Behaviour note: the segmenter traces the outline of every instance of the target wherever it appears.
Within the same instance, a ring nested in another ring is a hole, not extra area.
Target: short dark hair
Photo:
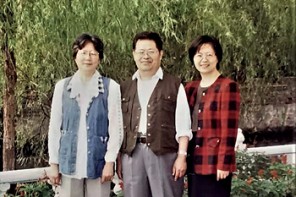
[[[159,34],[155,32],[143,31],[145,32],[141,32],[137,34],[136,34],[133,40],[132,46],[134,51],[135,50],[136,44],[138,40],[151,40],[155,42],[156,46],[159,51],[163,50],[163,42]]]
[[[203,35],[199,36],[195,39],[192,41],[191,45],[188,50],[188,52],[189,58],[192,64],[194,64],[194,62],[193,60],[196,53],[197,52],[198,52],[203,44],[210,44],[215,52],[216,57],[217,55],[218,62],[216,67],[219,71],[221,59],[222,61],[223,51],[221,45],[218,39],[212,36],[206,35]]]
[[[86,43],[91,42],[94,46],[94,47],[99,54],[100,61],[101,60],[102,60],[104,56],[104,45],[102,41],[98,36],[86,33],[82,33],[84,34],[79,35],[74,42],[72,46],[72,55],[75,60],[77,53],[77,52],[83,48],[86,44]]]

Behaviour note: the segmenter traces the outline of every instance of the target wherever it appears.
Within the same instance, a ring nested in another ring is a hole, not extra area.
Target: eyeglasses
[[[211,58],[215,56],[215,54],[209,53],[201,54],[203,53],[196,53],[195,57],[196,55],[196,57],[201,59],[202,58],[206,58],[207,59]]]
[[[144,56],[146,54],[151,57],[152,56],[156,54],[158,52],[155,50],[136,50],[135,53],[136,54],[140,56]]]
[[[96,57],[100,54],[99,53],[95,51],[89,51],[81,50],[79,51],[81,55],[85,56]]]

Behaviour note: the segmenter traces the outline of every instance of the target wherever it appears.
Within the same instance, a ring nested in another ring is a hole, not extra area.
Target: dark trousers
[[[188,177],[188,196],[191,197],[230,197],[231,188],[232,174],[231,174],[225,179],[224,179],[217,181],[216,178],[216,174],[212,175],[202,175],[191,173],[187,175]]]

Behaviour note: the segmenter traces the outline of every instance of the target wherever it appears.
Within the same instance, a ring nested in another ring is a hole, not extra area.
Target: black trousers
[[[232,174],[231,174],[224,179],[217,181],[216,178],[216,174],[210,175],[201,175],[192,173],[188,173],[190,174],[187,174],[188,180],[188,196],[191,197],[230,197],[231,188]]]

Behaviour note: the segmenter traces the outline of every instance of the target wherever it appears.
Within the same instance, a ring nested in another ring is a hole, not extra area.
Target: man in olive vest
[[[133,57],[138,69],[130,80],[125,81],[121,84],[122,106],[124,129],[124,139],[118,161],[117,171],[119,178],[123,178],[124,190],[124,196],[129,197],[181,197],[183,193],[183,179],[186,169],[186,160],[188,141],[192,138],[190,112],[184,88],[179,79],[164,72],[160,67],[163,54],[163,44],[159,35],[154,32],[141,32],[134,37],[133,44]]]

